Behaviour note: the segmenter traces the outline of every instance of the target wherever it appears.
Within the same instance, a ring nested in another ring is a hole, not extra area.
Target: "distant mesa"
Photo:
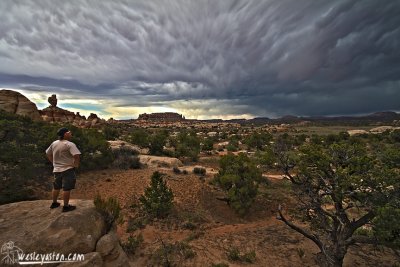
[[[160,121],[169,122],[184,121],[185,119],[186,118],[182,115],[177,113],[171,112],[165,112],[161,113],[156,113],[146,114],[148,113],[141,114],[138,116],[138,120],[147,121]]]

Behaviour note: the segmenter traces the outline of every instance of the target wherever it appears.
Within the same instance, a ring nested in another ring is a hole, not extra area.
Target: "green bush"
[[[236,261],[241,262],[254,263],[256,260],[256,254],[254,250],[245,253],[241,253],[237,247],[232,247],[234,248],[230,248],[227,253],[227,256],[230,261]]]
[[[181,170],[177,167],[173,167],[173,172],[176,174],[181,174]]]
[[[103,127],[103,133],[106,140],[114,140],[118,138],[120,134],[120,131],[118,129],[111,127],[113,126],[107,125]]]
[[[203,140],[201,150],[204,151],[209,151],[213,150],[214,140],[211,138],[207,138]]]
[[[400,217],[400,208],[398,207],[388,205],[383,207],[378,210],[378,214],[377,218],[373,222],[373,227],[374,233],[380,242],[393,248],[398,249],[400,248],[400,227],[399,223]]]
[[[254,132],[245,138],[244,142],[249,148],[253,148],[259,150],[263,150],[263,147],[269,143],[271,140],[272,142],[273,137],[270,133],[266,132],[262,132],[258,133],[259,132]]]
[[[102,199],[101,195],[96,195],[94,199],[94,203],[96,210],[100,212],[104,218],[106,223],[106,231],[109,232],[115,223],[119,223],[122,221],[121,208],[119,203],[117,199],[113,197],[109,197],[108,199]]]
[[[131,235],[128,238],[127,242],[122,244],[122,248],[125,249],[123,250],[129,254],[134,255],[137,249],[143,242],[144,241],[143,236],[144,235],[140,234],[136,236]]]
[[[139,199],[142,205],[145,212],[150,215],[158,218],[162,218],[168,215],[173,205],[173,195],[172,190],[168,187],[166,183],[163,179],[163,175],[157,171],[152,174],[150,186],[146,188],[144,194]]]
[[[149,145],[149,136],[147,132],[145,130],[141,129],[136,129],[132,131],[129,136],[129,142],[133,144],[135,144],[141,147],[148,147]]]
[[[112,165],[117,168],[126,170],[129,169],[137,169],[141,168],[141,164],[138,156],[138,152],[135,150],[125,146],[121,146],[123,147],[113,150],[114,160]]]
[[[194,132],[188,133],[185,131],[183,131],[178,134],[177,138],[174,143],[176,149],[175,154],[176,157],[188,157],[193,161],[197,161],[198,157],[198,155],[200,152],[200,142],[198,138]]]
[[[164,149],[164,147],[166,143],[167,136],[165,132],[161,131],[159,132],[157,132],[148,137],[149,145],[148,144],[149,151],[151,155],[155,155],[159,156],[163,155]]]
[[[154,252],[152,256],[153,264],[152,266],[181,266],[183,261],[196,257],[196,252],[192,248],[187,242],[164,243],[164,241],[161,246]]]
[[[129,233],[135,231],[139,229],[143,229],[147,223],[147,218],[145,217],[138,217],[136,218],[130,218],[128,219],[127,232]]]
[[[229,267],[229,264],[223,263],[214,263],[210,266],[213,267]]]
[[[204,168],[199,167],[195,167],[193,170],[193,173],[199,175],[204,176],[206,173],[206,169]]]
[[[220,162],[220,172],[214,177],[214,182],[227,192],[229,201],[229,205],[233,208],[238,215],[243,216],[246,214],[256,198],[259,183],[262,179],[261,171],[256,166],[254,162],[244,154],[241,153],[237,156],[231,154],[221,157]]]

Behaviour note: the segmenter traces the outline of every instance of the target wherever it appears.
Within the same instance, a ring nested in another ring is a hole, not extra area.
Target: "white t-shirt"
[[[67,140],[55,140],[46,150],[46,154],[54,156],[53,157],[53,168],[54,166],[53,172],[62,172],[67,170],[73,168],[74,161],[74,157],[72,156],[77,155],[82,153],[78,150],[78,149],[75,144]]]

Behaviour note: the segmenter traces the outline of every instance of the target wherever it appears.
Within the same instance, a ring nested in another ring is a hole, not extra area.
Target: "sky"
[[[60,107],[86,115],[93,112],[104,118],[124,119],[137,117],[140,113],[165,112],[177,112],[190,119],[267,117],[274,118],[286,115],[307,116],[359,115],[382,111],[400,111],[400,1],[396,0],[243,0],[160,0],[92,1],[36,0],[28,1],[0,0],[0,88],[15,90],[24,94],[41,109],[49,105],[47,97],[56,93]]]

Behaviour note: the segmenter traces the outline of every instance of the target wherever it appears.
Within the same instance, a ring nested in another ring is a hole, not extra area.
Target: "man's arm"
[[[76,168],[78,168],[80,163],[80,154],[77,154],[73,156],[74,158],[74,162],[73,166]]]
[[[53,155],[51,154],[46,154],[47,157],[50,162],[53,163]]]

